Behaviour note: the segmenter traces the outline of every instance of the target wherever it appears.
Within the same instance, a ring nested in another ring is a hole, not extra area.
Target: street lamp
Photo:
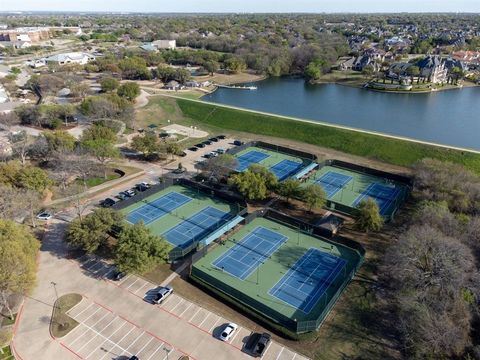
[[[58,294],[57,289],[56,287],[57,283],[53,281],[51,281],[51,285],[53,286],[55,293],[56,299],[55,304],[57,303],[58,299]],[[55,307],[57,305],[54,305],[54,309]]]

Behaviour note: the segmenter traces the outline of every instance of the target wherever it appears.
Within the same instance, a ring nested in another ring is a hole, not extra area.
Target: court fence
[[[325,304],[321,313],[312,320],[298,320],[285,315],[278,311],[273,309],[264,303],[223,282],[217,278],[194,266],[190,267],[190,275],[195,282],[202,283],[212,287],[221,292],[235,302],[239,303],[254,313],[266,318],[270,321],[298,334],[304,333],[317,330],[322,324],[344,290],[353,278],[363,263],[365,254],[365,249],[358,243],[352,240],[337,236],[332,240],[327,239],[322,236],[324,230],[300,220],[287,215],[270,208],[266,208],[252,213],[245,217],[244,224],[248,224],[257,218],[266,218],[311,236],[316,237],[320,240],[336,246],[346,247],[354,251],[356,255],[356,261],[349,261],[341,278],[339,278],[339,285],[333,295],[325,292],[318,301]],[[207,254],[210,246],[207,246],[192,256],[192,266]]]
[[[238,194],[223,188],[214,188],[207,185],[206,184],[183,178],[174,179],[170,178],[161,178],[160,184],[155,184],[148,189],[120,202],[116,203],[112,208],[115,210],[122,210],[149,197],[174,185],[181,185],[197,191],[210,197],[216,197],[231,204],[236,204],[237,210],[233,218],[226,221],[230,221],[237,216],[243,216],[247,214],[247,204],[244,198]],[[173,248],[169,253],[169,260],[173,261],[184,257],[197,249],[203,238],[207,237],[212,233],[216,231],[221,227],[225,226],[226,222],[219,222],[216,227],[211,229],[207,234],[201,238],[195,239],[193,243],[187,247],[184,248],[178,247]]]
[[[326,166],[332,166],[345,169],[359,173],[384,178],[404,185],[401,189],[400,193],[396,196],[394,201],[387,207],[393,209],[389,214],[383,216],[386,222],[393,220],[397,211],[408,198],[410,194],[413,183],[412,179],[406,176],[387,172],[339,160],[331,159],[319,163],[318,170]],[[347,205],[337,201],[326,199],[326,207],[337,212],[353,217],[357,217],[357,208],[352,206]]]
[[[231,155],[235,155],[251,147],[256,147],[268,150],[273,151],[295,157],[301,158],[304,162],[304,164],[308,164],[314,161],[317,161],[317,156],[314,154],[290,148],[261,141],[251,141],[239,146],[230,149],[226,152]]]

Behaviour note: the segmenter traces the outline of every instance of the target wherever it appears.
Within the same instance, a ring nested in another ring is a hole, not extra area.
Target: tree
[[[87,83],[83,82],[78,82],[80,83],[75,83],[70,86],[71,94],[73,97],[82,99],[82,100],[88,95],[90,91],[90,87]]]
[[[411,78],[411,82],[413,85],[413,81],[414,77],[416,77],[418,78],[420,74],[420,69],[418,66],[414,65],[407,67],[407,73]]]
[[[148,157],[159,152],[160,151],[160,147],[157,136],[152,132],[147,132],[143,135],[138,135],[132,138],[132,148],[137,151],[143,153],[144,157]]]
[[[291,198],[301,198],[302,196],[302,190],[300,181],[299,181],[295,179],[288,179],[284,181],[280,183],[279,183],[276,189],[276,193],[281,196],[289,203]]]
[[[41,193],[49,187],[53,183],[49,177],[47,172],[37,167],[31,166],[25,166],[20,169],[16,176],[16,181],[18,185],[23,188],[35,191]]]
[[[128,273],[134,272],[143,273],[153,269],[157,265],[162,263],[168,260],[168,254],[171,248],[169,244],[162,238],[151,233],[142,222],[132,225],[125,226],[118,237],[117,247],[115,253],[116,265],[120,271]]]
[[[69,225],[66,236],[67,243],[80,248],[88,253],[94,253],[100,246],[104,245],[113,227],[122,223],[124,219],[122,214],[110,209],[98,208],[84,218],[78,217],[72,221]]]
[[[310,62],[306,68],[305,67],[304,76],[305,76],[307,80],[317,80],[321,77],[322,73],[321,68],[314,62]]]
[[[177,154],[181,153],[181,147],[178,142],[172,141],[165,143],[165,149],[166,153],[171,155],[173,161],[175,155],[179,155]]]
[[[191,79],[191,75],[190,71],[187,70],[182,68],[178,68],[180,69],[176,69],[174,77],[176,81],[177,81],[181,84],[183,84],[187,81]]]
[[[366,200],[361,201],[359,205],[357,210],[356,225],[359,229],[366,232],[373,231],[380,231],[383,225],[383,219],[380,213],[378,205],[374,199],[370,198]]]
[[[119,87],[120,84],[118,80],[114,78],[103,78],[100,82],[102,92],[111,92],[115,90]]]
[[[321,186],[316,184],[309,185],[303,190],[302,199],[308,207],[309,213],[314,208],[320,209],[325,205],[326,201],[326,196],[325,192]]]
[[[262,200],[266,198],[268,194],[265,178],[258,174],[248,170],[241,173],[235,174],[230,177],[229,181],[230,185],[235,186],[239,192],[249,200]]]
[[[217,180],[221,178],[226,177],[238,166],[238,160],[233,156],[229,154],[222,154],[218,156],[211,158],[207,161],[205,166],[205,170],[209,172],[209,178],[213,178]]]
[[[278,180],[276,176],[270,170],[263,166],[259,164],[253,164],[247,169],[250,171],[258,175],[264,179],[267,190],[272,191],[276,189],[278,182]]]
[[[29,216],[31,217],[33,227],[35,227],[35,214],[40,205],[40,201],[39,194],[33,191],[26,189],[16,188],[12,186],[4,185],[0,185],[0,191],[2,195],[0,198],[0,218],[12,220],[23,220]]]
[[[205,63],[204,63],[203,67],[212,77],[216,71],[217,72],[219,68],[219,66],[218,62],[214,61],[209,61]]]
[[[123,78],[127,79],[136,80],[136,79],[143,80],[147,80],[151,78],[151,72],[147,67],[145,59],[137,56],[125,58],[119,62],[118,66],[122,70]]]
[[[124,84],[123,84],[118,88],[117,93],[119,96],[127,99],[130,101],[134,101],[136,97],[140,96],[140,88],[138,84],[134,82],[128,82]]]
[[[13,316],[8,299],[11,294],[18,294],[25,295],[32,289],[35,283],[36,265],[36,256],[40,246],[38,241],[27,227],[15,223],[9,220],[0,219],[0,300],[3,306],[10,312],[10,317],[13,321]]]
[[[232,57],[230,58],[229,58],[224,61],[224,65],[226,69],[234,73],[244,72],[247,68],[247,66],[243,60],[243,59],[236,57]]]
[[[107,179],[107,165],[111,160],[120,156],[120,152],[116,146],[115,146],[117,138],[116,134],[108,127],[100,125],[94,125],[83,133],[81,141],[82,147],[95,157],[101,164],[104,170],[104,178]]]
[[[60,130],[56,131],[50,132],[45,132],[43,135],[46,141],[48,146],[48,150],[51,152],[70,152],[74,150],[77,141],[76,138],[71,135],[65,131]]]

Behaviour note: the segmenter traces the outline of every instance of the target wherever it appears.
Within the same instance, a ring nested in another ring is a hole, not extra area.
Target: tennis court
[[[344,188],[346,184],[354,178],[352,176],[348,176],[343,174],[332,171],[329,171],[323,175],[315,181],[315,183],[321,185],[324,190],[326,194],[328,199],[331,199],[336,193]]]
[[[327,314],[361,262],[362,256],[356,251],[343,245],[330,242],[269,218],[258,217],[240,228],[221,243],[196,260],[192,267],[191,277],[213,287],[240,303],[291,329],[297,330],[302,323],[315,324]],[[295,293],[294,297],[286,295],[289,291]]]
[[[230,249],[213,262],[213,266],[238,278],[244,280],[266,259],[270,256],[287,240],[286,236],[263,227],[257,227],[232,248]]]
[[[319,184],[324,190],[328,199],[327,206],[335,210],[349,214],[353,214],[355,210],[362,201],[370,197],[376,201],[379,207],[381,214],[388,220],[402,204],[408,195],[409,189],[405,183],[392,181],[386,178],[352,170],[338,166],[333,166],[327,165],[318,170],[309,178],[305,184]]]
[[[395,200],[400,190],[397,188],[392,186],[388,186],[376,183],[373,183],[354,201],[353,206],[356,207],[365,199],[372,198],[376,201],[379,206],[381,215],[384,215],[387,210],[390,206]]]
[[[237,158],[238,162],[237,171],[241,172],[245,170],[251,165],[253,164],[260,163],[264,160],[271,156],[270,155],[256,150],[252,150],[246,153],[245,153]]]
[[[192,200],[191,198],[173,191],[169,193],[158,198],[150,202],[145,201],[145,205],[142,206],[131,212],[127,216],[127,221],[133,224],[135,224],[142,220],[145,224],[149,224],[154,221],[160,218]]]
[[[222,223],[231,218],[231,214],[209,206],[185,220],[163,234],[164,238],[173,245],[184,248],[192,244],[196,240],[200,239],[212,230],[217,228]]]
[[[307,160],[287,154],[275,151],[254,146],[251,146],[234,155],[238,160],[238,165],[235,170],[240,172],[248,169],[253,164],[260,164],[275,174],[279,181],[282,181],[294,175],[311,163],[311,161]]]
[[[282,181],[298,172],[302,167],[303,169],[303,163],[301,163],[294,161],[286,159],[284,159],[270,168],[271,171],[275,174],[279,181]]]
[[[311,248],[294,264],[282,278],[268,293],[290,305],[291,305],[308,314],[323,295],[328,288],[335,280],[341,272],[345,265],[346,261],[336,256]]]

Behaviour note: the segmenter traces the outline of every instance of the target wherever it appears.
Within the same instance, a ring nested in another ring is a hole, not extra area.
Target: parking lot
[[[155,359],[177,359],[186,354],[180,350],[175,348],[170,344],[119,315],[100,305],[85,298],[67,313],[80,324],[61,340],[62,344],[82,359],[109,359],[135,355],[144,360]]]
[[[217,338],[225,326],[230,320],[222,317],[174,293],[160,305],[149,305],[155,310],[167,313],[174,317],[183,321],[193,327],[216,338]],[[129,293],[148,302],[149,302],[148,291],[159,286],[135,275],[129,275],[117,281],[112,279],[116,271],[115,267],[93,257],[85,256],[79,259],[82,268],[101,278]],[[309,359],[287,348],[276,342],[272,341],[261,359],[274,360],[306,360]],[[239,326],[236,332],[227,343],[230,346],[241,352],[251,332],[249,329]]]

